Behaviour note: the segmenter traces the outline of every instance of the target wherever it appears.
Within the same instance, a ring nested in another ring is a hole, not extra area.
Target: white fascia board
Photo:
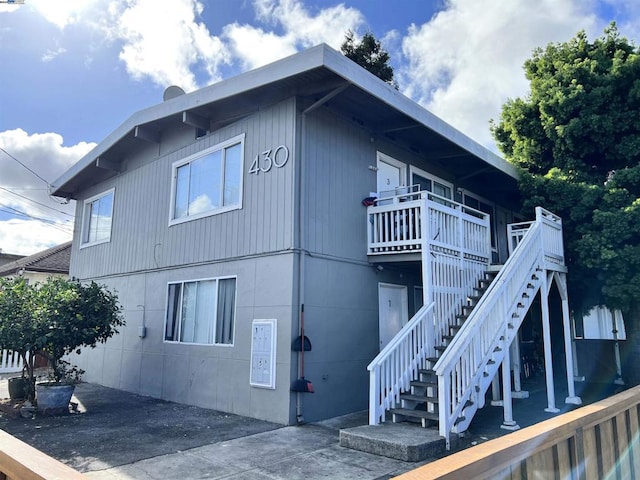
[[[89,166],[109,149],[128,134],[137,126],[152,122],[203,105],[236,95],[241,93],[322,66],[324,50],[330,48],[322,44],[317,46],[256,69],[175,98],[139,111],[132,115],[68,170],[52,183],[51,193],[55,196],[60,188]]]
[[[481,159],[491,166],[517,179],[518,175],[515,167],[448,124],[407,97],[325,44],[317,46],[256,69],[136,112],[110,134],[92,150],[53,182],[51,192],[54,196],[58,190],[139,125],[143,125],[203,105],[236,95],[320,67],[325,67],[351,83],[442,136]]]
[[[453,127],[394,88],[380,81],[376,76],[361,68],[338,52],[328,47],[324,51],[325,56],[324,65],[335,73],[347,79],[356,86],[401,112],[479,158],[491,166],[516,179],[520,178],[516,167]]]

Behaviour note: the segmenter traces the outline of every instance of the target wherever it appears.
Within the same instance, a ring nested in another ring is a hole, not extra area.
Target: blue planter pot
[[[69,412],[69,405],[75,386],[64,384],[52,384],[42,383],[36,385],[36,400],[38,412],[49,415],[57,415],[64,414]]]

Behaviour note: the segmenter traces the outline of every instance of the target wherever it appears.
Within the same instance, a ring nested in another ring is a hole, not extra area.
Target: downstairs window
[[[164,341],[171,342],[211,345],[233,345],[235,316],[236,278],[216,278],[212,279],[172,283],[168,284],[167,310]]]

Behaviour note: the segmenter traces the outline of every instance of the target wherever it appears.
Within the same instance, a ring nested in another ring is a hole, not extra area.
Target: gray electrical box
[[[253,319],[252,326],[251,362],[250,385],[264,388],[275,389],[275,375],[276,335],[276,329],[277,323],[276,319]]]

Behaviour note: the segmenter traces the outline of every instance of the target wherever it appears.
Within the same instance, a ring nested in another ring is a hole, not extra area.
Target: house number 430
[[[248,173],[258,175],[261,171],[265,173],[270,171],[273,167],[282,168],[287,162],[289,158],[289,151],[287,147],[283,145],[277,146],[279,147],[262,152],[256,156],[252,162]]]

